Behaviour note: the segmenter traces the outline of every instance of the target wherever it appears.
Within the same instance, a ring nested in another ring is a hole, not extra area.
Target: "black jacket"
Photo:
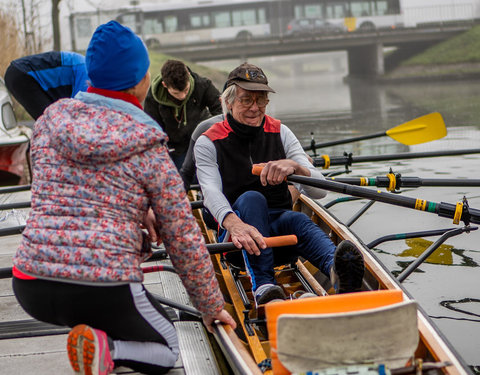
[[[147,95],[144,105],[144,110],[161,125],[169,137],[168,146],[175,149],[174,154],[182,154],[186,153],[192,133],[198,124],[202,121],[214,115],[221,114],[222,112],[221,104],[219,99],[220,93],[209,79],[202,77],[195,73],[189,70],[194,82],[193,89],[189,94],[184,102],[180,104],[174,102],[163,85],[160,76],[154,79]]]

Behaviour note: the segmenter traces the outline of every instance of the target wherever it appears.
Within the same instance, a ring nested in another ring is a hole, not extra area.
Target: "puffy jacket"
[[[202,121],[214,115],[221,114],[222,110],[219,98],[220,94],[213,84],[210,80],[190,71],[192,79],[191,84],[192,88],[186,99],[180,104],[175,103],[170,97],[167,90],[162,84],[161,76],[157,76],[153,81],[145,101],[145,112],[152,116],[162,127],[168,135],[168,146],[175,149],[174,154],[183,154],[187,151],[192,133],[198,124]]]
[[[11,65],[35,79],[45,92],[49,94],[51,98],[56,100],[60,98],[73,97],[80,91],[86,91],[88,77],[85,65],[85,57],[75,52],[57,51],[48,52],[22,57],[12,61]]]
[[[195,305],[202,312],[212,315],[221,310],[223,303],[212,265],[199,228],[194,218],[179,175],[170,158],[165,143],[166,135],[143,111],[131,104],[118,99],[107,98],[96,94],[81,92],[73,99],[63,99],[50,106],[35,124],[31,153],[33,162],[32,206],[21,244],[14,258],[14,265],[19,271],[35,277],[83,283],[91,282],[109,284],[143,281],[143,275],[140,266],[146,255],[142,250],[142,232],[139,226],[150,205],[154,210],[161,237],[175,267]]]

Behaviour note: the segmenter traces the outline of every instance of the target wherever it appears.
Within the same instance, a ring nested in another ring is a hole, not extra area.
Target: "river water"
[[[263,68],[277,94],[271,94],[267,113],[282,120],[296,135],[303,145],[309,145],[312,135],[319,142],[377,133],[432,112],[441,112],[448,132],[445,138],[420,145],[405,146],[387,137],[378,138],[321,149],[319,153],[337,156],[350,151],[354,156],[480,148],[480,81],[473,80],[376,84],[369,82],[345,82],[344,78],[347,74],[346,54],[342,52],[285,57],[253,59],[248,61]],[[480,230],[450,238],[423,264],[402,283],[420,304],[469,365],[479,374],[480,364]],[[384,176],[391,170],[404,176],[426,178],[480,178],[480,154],[353,164],[350,175],[367,177]],[[451,219],[442,218],[433,213],[422,212],[377,202],[350,227],[367,243],[384,235],[442,228],[456,228]],[[373,250],[391,272],[397,275],[438,237],[426,237],[415,240],[401,240],[384,243]],[[480,187],[423,187],[403,191],[402,195],[438,202],[456,203],[466,196],[471,207],[480,209]],[[332,212],[345,222],[365,204],[367,200],[337,204],[331,208]],[[221,61],[207,64],[230,71],[239,61]],[[330,192],[320,203],[327,203],[341,195]],[[331,170],[343,170],[345,167],[335,167]]]

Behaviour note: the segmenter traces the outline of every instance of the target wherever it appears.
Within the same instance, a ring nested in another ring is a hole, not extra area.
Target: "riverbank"
[[[437,44],[414,56],[402,62],[395,68],[383,76],[380,81],[401,81],[410,82],[414,81],[439,80],[480,79],[480,24],[466,32]]]

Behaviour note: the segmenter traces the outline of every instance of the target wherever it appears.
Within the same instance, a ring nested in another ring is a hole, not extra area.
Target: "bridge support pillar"
[[[348,49],[348,61],[349,77],[375,77],[384,74],[383,44],[379,43],[358,47],[352,47]]]

